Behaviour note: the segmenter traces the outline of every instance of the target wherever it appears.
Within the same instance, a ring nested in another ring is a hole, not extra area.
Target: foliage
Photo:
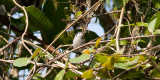
[[[144,79],[160,79],[160,38],[159,40],[160,32],[160,0],[25,0],[15,0],[19,3],[17,3],[13,0],[0,0],[0,67],[0,79],[10,79],[17,80],[19,77],[18,73],[22,70],[27,70],[30,72],[27,75],[26,79],[44,80],[48,80],[52,79],[57,80],[78,80],[85,79],[89,80],[104,79],[114,79],[112,80],[121,79],[135,79],[139,80]],[[104,30],[106,34],[98,37],[96,33],[92,31],[88,30],[88,25],[93,17],[97,19]],[[77,52],[77,50],[72,48],[72,42],[75,34],[80,31],[84,33],[85,43],[77,48],[83,48],[83,52]],[[81,55],[74,57],[71,60],[69,56],[71,52]],[[111,11],[106,12],[106,6],[104,5],[108,5],[108,10],[110,7]],[[36,38],[36,34],[38,34],[40,38]],[[46,70],[42,76],[42,70]],[[22,5],[18,8],[17,4]],[[119,25],[114,25],[117,23]],[[21,35],[25,35],[24,37]]]

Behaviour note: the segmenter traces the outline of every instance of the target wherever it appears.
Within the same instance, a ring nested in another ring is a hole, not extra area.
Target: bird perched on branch
[[[84,44],[85,40],[84,42],[83,34],[84,35],[82,32],[78,32],[75,36],[73,40],[73,47],[74,49]],[[80,52],[81,54],[83,50],[83,48],[80,48],[76,50],[77,54],[76,53],[76,57],[79,56]]]

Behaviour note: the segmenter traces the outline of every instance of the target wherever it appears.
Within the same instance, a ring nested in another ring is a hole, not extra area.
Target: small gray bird
[[[82,32],[78,32],[75,36],[73,40],[73,48],[76,48],[84,44],[83,33]],[[79,48],[76,52],[81,53],[83,50],[83,48]],[[77,54],[77,56],[78,56],[78,55]]]

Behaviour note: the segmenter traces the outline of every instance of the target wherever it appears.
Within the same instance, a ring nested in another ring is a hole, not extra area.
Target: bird
[[[84,44],[85,40],[84,42],[83,34],[84,35],[82,32],[78,32],[75,36],[73,40],[73,49],[74,49]],[[76,56],[77,57],[82,53],[83,49],[84,48],[80,48],[75,51],[77,53]]]

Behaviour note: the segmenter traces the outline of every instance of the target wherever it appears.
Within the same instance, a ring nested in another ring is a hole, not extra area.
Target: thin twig
[[[145,51],[146,52],[151,51],[156,48],[160,48],[160,45],[156,45],[158,46],[155,46],[151,48],[150,49]]]
[[[8,47],[12,44],[20,39],[20,37],[19,37],[15,39],[11,42],[4,46],[0,49],[0,52],[7,48]]]
[[[8,42],[8,40],[4,38],[4,37],[0,35],[0,39],[1,37],[7,44]]]
[[[145,19],[150,8],[152,0],[148,0],[148,6],[144,15],[143,16],[143,21]]]
[[[94,15],[89,18],[97,17],[103,15],[111,14],[114,13],[118,13],[122,11],[120,10],[115,10],[117,11],[112,11],[108,12],[95,15]]]
[[[32,68],[29,73],[27,77],[26,76],[26,80],[30,80],[29,74],[30,75],[31,75],[34,69],[35,68]]]
[[[24,37],[27,31],[28,27],[28,15],[26,11],[24,6],[19,5],[15,0],[13,0],[14,3],[23,10],[25,15],[26,21],[25,20],[26,24],[25,29],[23,33],[21,38],[23,46],[28,50],[31,55],[32,55],[32,51],[25,45],[24,41]]]
[[[72,46],[72,44],[68,45],[61,45],[56,48],[52,53],[52,54],[59,49],[59,48]]]
[[[11,37],[16,38],[16,37],[5,32],[1,31],[0,30],[0,34],[1,32],[2,34],[7,35]]]
[[[118,24],[117,28],[116,41],[116,47],[118,53],[120,51],[119,42],[120,33],[121,27],[120,29],[122,22],[123,16],[125,7],[122,7],[121,13],[120,16],[119,24]]]
[[[135,2],[137,1],[133,0],[132,0],[135,5],[136,11],[141,14],[143,14],[143,12],[140,12],[138,6],[139,4]]]

